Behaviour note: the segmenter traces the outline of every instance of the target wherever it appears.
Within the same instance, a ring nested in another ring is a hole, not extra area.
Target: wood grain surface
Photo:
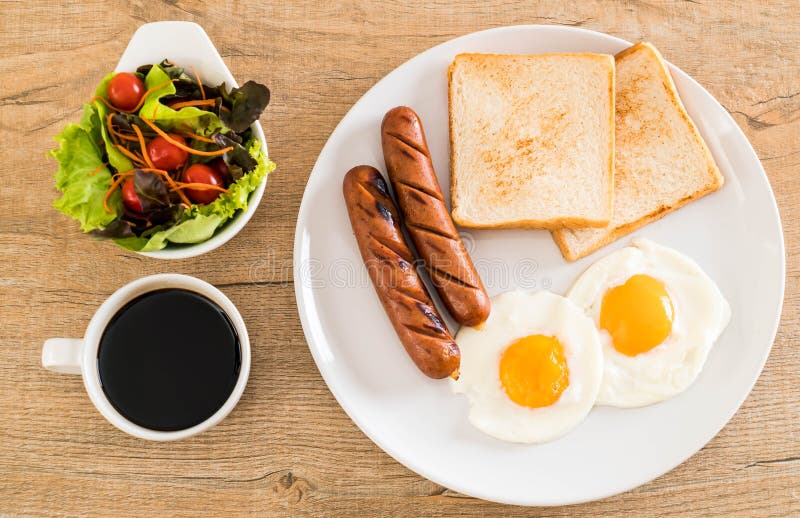
[[[502,0],[342,2],[144,1],[0,1],[0,421],[0,515],[301,515],[330,516],[503,515],[592,516],[609,514],[784,515],[800,513],[800,179],[800,12],[795,1],[743,2],[701,0],[630,2],[521,2]],[[781,327],[763,374],[738,414],[705,448],[675,470],[631,492],[594,503],[557,509],[527,509],[493,504],[454,493],[407,470],[369,441],[339,407],[316,370],[299,324],[292,282],[292,249],[295,220],[307,177],[326,139],[353,103],[381,77],[408,59],[438,43],[480,29],[528,22],[586,27],[631,40],[649,39],[672,61],[704,85],[731,112],[762,158],[783,217],[788,263],[786,294]],[[151,260],[80,235],[76,224],[52,208],[54,161],[45,157],[62,125],[76,119],[101,76],[111,70],[138,25],[164,19],[193,20],[203,25],[237,79],[255,79],[272,87],[273,101],[261,119],[278,169],[256,214],[244,231],[221,249],[195,259],[172,262]],[[49,336],[80,336],[97,306],[121,284],[158,271],[196,275],[220,287],[239,307],[252,335],[253,367],[248,387],[238,407],[220,426],[189,440],[161,445],[131,438],[109,425],[91,405],[79,378],[47,373],[40,365],[41,344]]]

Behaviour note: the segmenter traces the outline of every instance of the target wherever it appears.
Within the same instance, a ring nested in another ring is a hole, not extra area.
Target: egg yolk
[[[613,345],[617,351],[628,356],[634,356],[648,351],[662,343],[671,334],[674,312],[672,302],[662,282],[648,275],[638,274],[631,277],[623,284],[609,289],[603,298],[600,316],[600,327],[608,332],[612,337]]]
[[[499,366],[501,383],[506,393],[511,400],[522,406],[533,408],[546,407],[556,402],[569,384],[569,373],[562,345],[556,338],[542,335],[531,335],[517,340],[507,347],[502,355]]]

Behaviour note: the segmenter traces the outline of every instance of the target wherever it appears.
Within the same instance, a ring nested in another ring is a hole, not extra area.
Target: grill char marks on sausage
[[[382,175],[374,168],[367,166],[357,166],[346,173],[343,184],[343,192],[353,230],[363,259],[380,300],[405,349],[420,370],[431,378],[457,377],[460,363],[460,352],[437,310],[414,265],[414,256],[405,240],[400,227],[400,214],[388,191],[388,187]]]
[[[405,225],[417,251],[442,300],[455,320],[464,325],[475,326],[487,320],[490,310],[490,301],[479,276],[450,216],[435,173],[420,119],[412,109],[402,106],[390,110],[382,121],[382,146],[387,169]]]

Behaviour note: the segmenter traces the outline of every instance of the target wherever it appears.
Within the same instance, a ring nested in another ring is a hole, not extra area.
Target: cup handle
[[[83,349],[84,343],[83,339],[53,338],[45,341],[42,352],[42,366],[51,371],[67,374],[81,374],[81,353]]]

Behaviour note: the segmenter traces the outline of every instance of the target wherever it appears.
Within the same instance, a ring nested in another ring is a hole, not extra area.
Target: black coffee
[[[130,421],[152,430],[167,431],[186,429],[202,422],[214,414],[230,396],[238,378],[241,360],[239,339],[230,319],[216,303],[197,293],[180,289],[165,289],[146,293],[131,301],[116,313],[104,331],[98,353],[99,374],[103,390],[113,406]]]

